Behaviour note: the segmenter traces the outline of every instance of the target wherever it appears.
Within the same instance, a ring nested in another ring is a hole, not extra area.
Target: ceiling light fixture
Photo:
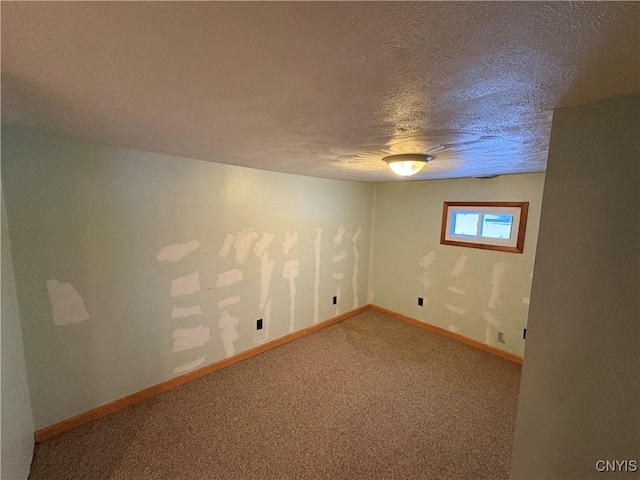
[[[434,157],[424,154],[398,154],[385,157],[382,159],[386,162],[393,172],[401,176],[407,177],[416,174],[425,166],[427,162],[431,161]]]

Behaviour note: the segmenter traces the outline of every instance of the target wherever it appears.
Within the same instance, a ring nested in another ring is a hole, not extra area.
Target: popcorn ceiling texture
[[[5,124],[38,125],[115,145],[209,161],[298,174],[362,181],[397,181],[381,158],[390,153],[422,152],[436,157],[415,179],[432,179],[544,171],[546,164],[552,109],[639,91],[639,4],[631,2],[584,3],[438,2],[298,3],[152,2],[4,3],[2,21],[2,119]]]

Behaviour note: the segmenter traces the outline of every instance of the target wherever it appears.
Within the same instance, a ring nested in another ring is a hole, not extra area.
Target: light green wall
[[[544,174],[504,176],[493,179],[468,179],[371,185],[280,174],[106,146],[35,129],[5,128],[3,132],[3,176],[35,426],[36,430],[169,379],[191,367],[203,366],[290,333],[292,284],[283,277],[286,261],[299,261],[299,276],[294,279],[294,331],[313,324],[316,293],[316,235],[321,230],[318,285],[318,322],[370,302],[520,355],[523,351],[522,329],[526,326],[529,295]],[[524,255],[439,245],[443,200],[514,200],[531,202]],[[200,326],[209,329],[209,339],[201,346],[174,352],[173,333]],[[228,234],[236,236],[254,230],[256,234],[243,261],[232,247],[227,257],[219,255]],[[162,247],[198,240],[200,247],[175,262],[158,260]],[[189,295],[171,296],[172,280],[198,271],[199,290]],[[72,293],[72,307],[62,305],[46,287],[52,279]],[[234,269],[242,270],[243,280],[230,286],[217,286],[218,275]],[[255,328],[256,319],[269,317],[263,296],[272,302],[268,339]],[[172,319],[173,308],[200,306],[201,314]],[[266,233],[274,236],[264,255],[254,250]],[[284,249],[287,232],[297,232],[298,240],[286,255]],[[458,278],[450,273],[464,255],[467,261]],[[239,296],[238,304],[219,308],[218,301]],[[425,307],[417,307],[417,296],[425,297]],[[339,305],[332,306],[332,297],[340,292]],[[237,325],[228,325],[229,317],[238,319]],[[375,234],[371,233],[371,219],[375,220]]]
[[[492,179],[462,179],[416,182],[402,182],[376,185],[373,275],[372,289],[374,294],[372,303],[518,355],[523,355],[524,345],[522,333],[527,324],[528,306],[535,254],[544,174],[528,174],[496,177]],[[444,201],[529,201],[530,206],[523,254],[518,254],[442,245],[440,239],[443,205]],[[456,263],[459,267],[464,261],[464,269],[456,276]],[[418,306],[417,297],[424,297],[424,307]]]
[[[610,99],[578,107],[555,110],[553,120],[535,274],[532,290],[529,332],[521,383],[511,473],[513,479],[562,479],[637,478],[640,470],[640,335],[639,233],[640,95]],[[620,462],[617,472],[600,473],[598,460]],[[636,461],[631,470],[625,462]]]
[[[24,336],[25,351],[36,430],[174,377],[176,367],[205,357],[203,366],[226,357],[222,336],[234,337],[233,326],[221,330],[219,320],[223,310],[238,318],[234,354],[256,346],[263,331],[256,331],[256,320],[267,314],[260,304],[264,260],[273,260],[269,294],[272,304],[269,341],[289,334],[291,285],[283,276],[285,261],[299,260],[299,278],[295,278],[294,331],[310,326],[314,318],[316,257],[314,245],[318,229],[322,229],[319,269],[319,322],[366,303],[372,194],[373,185],[280,174],[106,146],[32,129],[7,128],[2,131],[3,178]],[[72,323],[55,326],[46,281],[69,282],[85,304],[60,313]],[[172,332],[200,325],[209,329],[209,340],[202,346],[172,354]],[[227,234],[236,234],[254,228],[258,239],[252,242],[245,261],[237,263],[233,247],[227,258],[218,255]],[[197,240],[202,246],[177,262],[159,261],[156,257],[164,246]],[[199,271],[200,290],[189,295],[171,297],[171,280]],[[243,271],[243,281],[226,287],[216,286],[218,274],[237,268]],[[265,258],[258,258],[253,249],[265,232],[275,235]],[[202,314],[181,318],[171,318],[173,307],[201,305]],[[298,233],[298,240],[285,256],[283,245],[287,231]],[[217,301],[239,295],[240,303],[219,309]],[[346,231],[339,244],[335,237],[342,225]],[[339,286],[341,291],[338,306],[331,305]],[[356,275],[357,299],[354,303],[353,276]],[[83,307],[91,319],[81,321]],[[344,273],[343,280],[332,279],[333,274]],[[360,259],[354,270],[356,251]],[[345,258],[335,261],[343,250]],[[353,241],[358,228],[362,233]]]
[[[29,395],[19,311],[17,300],[13,266],[5,212],[4,195],[0,194],[2,198],[1,205],[2,216],[1,221],[1,369],[1,433],[0,437],[1,453],[0,478],[16,480],[28,478],[34,444],[33,432],[34,428]]]

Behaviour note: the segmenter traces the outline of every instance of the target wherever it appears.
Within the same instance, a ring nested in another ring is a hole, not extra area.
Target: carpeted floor
[[[508,478],[521,367],[509,362],[370,310],[340,323],[217,372],[196,381],[37,445],[30,478],[54,480],[73,479],[418,479],[494,479]]]

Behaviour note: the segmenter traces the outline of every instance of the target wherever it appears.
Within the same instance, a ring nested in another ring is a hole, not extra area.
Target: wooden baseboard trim
[[[522,365],[522,357],[495,348],[483,343],[384,308],[376,305],[371,304],[360,307],[340,315],[235,355],[140,391],[44,428],[37,430],[34,434],[35,442],[39,443],[76,428],[87,423],[123,409],[224,368],[304,336],[308,334],[339,322],[364,311],[371,309],[391,317],[452,339],[520,365]]]
[[[93,409],[60,422],[38,430],[34,434],[35,442],[39,443],[66,432],[92,421],[118,411],[152,397],[244,360],[269,350],[346,319],[369,309],[369,305],[365,305],[327,320],[295,332],[206,366],[140,391]]]
[[[458,341],[472,347],[502,358],[517,364],[522,365],[523,361],[522,357],[516,355],[499,349],[450,331],[418,320],[376,305],[371,304],[370,309],[380,312],[388,316],[419,327],[429,331]]]

